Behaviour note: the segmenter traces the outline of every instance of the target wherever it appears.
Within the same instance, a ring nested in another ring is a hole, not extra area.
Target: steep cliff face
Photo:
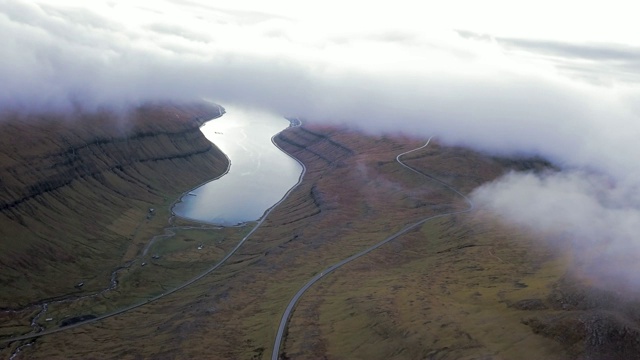
[[[35,115],[3,114],[0,124],[0,212],[0,288],[5,289],[0,296],[0,308],[12,308],[41,298],[62,296],[78,290],[72,286],[78,281],[94,279],[96,289],[109,281],[110,272],[121,263],[138,227],[148,217],[148,209],[169,204],[181,192],[224,172],[228,164],[225,156],[203,136],[199,129],[203,121],[219,116],[219,108],[200,104],[179,106],[167,105],[149,105],[124,113],[99,112],[58,115]]]

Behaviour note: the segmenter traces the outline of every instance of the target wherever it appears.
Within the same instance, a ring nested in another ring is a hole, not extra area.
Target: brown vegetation
[[[174,200],[178,193],[223,172],[226,167],[225,156],[207,141],[198,129],[203,120],[218,116],[217,107],[193,106],[146,106],[126,114],[103,113],[67,115],[35,115],[5,114],[0,121],[0,186],[4,189],[0,196],[0,284],[3,290],[0,294],[0,308],[19,308],[33,301],[95,291],[108,287],[111,271],[135,254],[144,240],[166,222],[166,218],[148,219],[148,209],[158,207]],[[82,289],[73,288],[78,282],[84,282]],[[152,220],[157,221],[157,226],[148,225]]]
[[[473,212],[434,220],[329,275],[305,294],[292,316],[282,356],[292,358],[456,359],[461,358],[510,359],[633,358],[638,349],[637,303],[605,291],[595,291],[567,272],[568,256],[479,209]],[[306,126],[287,130],[276,138],[279,145],[305,163],[307,171],[304,181],[269,217],[265,223],[222,268],[181,291],[120,316],[39,338],[23,351],[33,359],[94,358],[129,359],[144,358],[173,359],[181,358],[256,359],[269,358],[280,316],[292,295],[311,277],[332,264],[387,237],[405,225],[429,215],[464,206],[459,197],[446,188],[396,164],[395,155],[422,145],[420,141],[408,138],[367,136],[344,129]],[[497,159],[459,148],[436,145],[406,156],[405,162],[466,192],[511,170],[538,170],[549,166],[543,161]],[[204,229],[184,232],[172,242],[163,244],[174,260],[197,267],[218,257],[224,246],[208,257],[185,251],[190,243],[209,240],[234,242],[242,235]],[[143,217],[149,202],[143,202],[133,213]],[[168,203],[174,199],[168,196],[157,217],[165,216]],[[140,241],[133,240],[129,246],[139,250]],[[128,292],[137,292],[135,285],[127,285]],[[12,351],[18,344],[12,344],[3,351]],[[148,233],[162,228],[149,226]]]

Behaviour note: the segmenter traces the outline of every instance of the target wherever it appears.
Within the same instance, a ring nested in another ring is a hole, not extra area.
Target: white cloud
[[[573,270],[587,277],[597,285],[618,290],[634,288],[640,285],[637,275],[640,270],[640,264],[637,260],[640,253],[640,239],[637,232],[640,227],[640,201],[638,182],[618,184],[611,178],[582,171],[565,171],[561,173],[540,175],[512,173],[495,182],[476,189],[473,194],[474,201],[479,205],[490,210],[502,219],[529,229],[549,240],[563,250],[569,249],[573,257]]]
[[[582,172],[539,177],[513,175],[477,194],[494,211],[514,210],[511,220],[569,232],[577,240],[592,234],[614,236],[620,247],[626,242],[635,255],[638,249],[631,235],[640,201],[634,193],[640,183],[640,120],[640,85],[633,74],[640,64],[633,56],[624,56],[624,65],[611,57],[637,53],[640,41],[627,24],[636,24],[633,12],[621,3],[605,4],[540,1],[526,6],[509,1],[457,1],[419,6],[413,1],[403,0],[386,3],[258,1],[207,2],[194,0],[145,2],[139,1],[48,1],[0,0],[0,29],[3,51],[0,61],[0,107],[30,111],[129,104],[151,100],[208,98],[214,101],[264,107],[285,115],[295,115],[316,120],[345,122],[369,131],[398,131],[426,137],[435,134],[445,141],[499,153],[533,153],[545,156],[568,168],[581,168],[606,175],[609,180],[584,183]],[[561,208],[562,222],[542,217]]]

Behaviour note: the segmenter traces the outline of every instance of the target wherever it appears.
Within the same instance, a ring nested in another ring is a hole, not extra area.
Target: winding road
[[[279,205],[286,200],[291,193],[300,185],[306,173],[306,166],[300,161],[286,152],[276,144],[274,140],[280,133],[280,132],[271,137],[272,143],[278,148],[301,165],[302,171],[296,184],[288,190],[280,200],[269,208],[265,212],[250,232],[245,235],[229,253],[223,258],[202,273],[173,289],[139,303],[87,320],[63,327],[47,330],[40,332],[9,338],[1,339],[0,343],[9,343],[19,341],[32,339],[82,326],[122,314],[151,303],[161,299],[185,288],[200,280],[222,266],[229,258],[235,254],[246,241],[264,222],[270,213]],[[291,127],[300,126],[300,120],[296,123],[291,122]]]
[[[299,300],[309,288],[323,278],[344,265],[365,255],[373,251],[391,241],[403,235],[430,220],[458,214],[466,213],[473,210],[473,203],[469,198],[450,185],[432,176],[422,172],[402,162],[401,157],[406,154],[420,150],[428,146],[432,138],[429,138],[427,142],[422,146],[397,155],[396,160],[402,166],[416,173],[426,177],[444,186],[463,198],[467,202],[468,206],[465,210],[454,211],[427,217],[406,226],[401,230],[386,238],[380,242],[332,265],[328,267],[312,278],[304,285],[297,292],[291,299],[282,315],[276,336],[272,353],[271,360],[279,360],[280,356],[280,351],[289,320],[294,309]]]
[[[386,238],[380,242],[332,265],[323,270],[302,286],[289,302],[281,318],[274,344],[272,355],[272,360],[278,360],[288,323],[294,309],[299,300],[306,291],[317,282],[342,266],[367,254],[431,220],[448,216],[469,212],[473,209],[473,204],[469,198],[450,185],[440,180],[418,170],[402,162],[401,157],[405,155],[427,147],[431,141],[431,137],[423,146],[397,155],[396,160],[400,165],[411,171],[428,178],[444,186],[464,199],[469,206],[464,210],[454,211],[427,217],[406,226],[402,229]],[[276,144],[274,140],[279,133],[271,138],[272,143],[286,154],[298,162],[302,166],[302,171],[296,184],[290,189],[285,194],[278,202],[265,211],[263,215],[250,232],[243,237],[230,252],[225,255],[222,259],[200,274],[175,288],[141,302],[92,319],[67,326],[0,340],[0,343],[8,343],[39,338],[43,336],[68,330],[85,325],[93,323],[128,312],[161,299],[187,287],[207,276],[225,264],[229,258],[235,254],[240,248],[260,227],[265,221],[269,214],[279,205],[286,200],[291,193],[300,185],[307,171],[306,166],[300,161],[286,152]],[[292,122],[292,126],[301,126],[300,121],[296,123]],[[22,345],[15,355],[22,349]],[[23,346],[30,346],[30,343]],[[144,251],[148,251],[148,246]],[[159,237],[169,235],[165,234]]]

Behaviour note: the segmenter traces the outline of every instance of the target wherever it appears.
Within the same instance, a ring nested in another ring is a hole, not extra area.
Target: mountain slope
[[[31,115],[4,113],[0,122],[0,199],[0,266],[3,270],[0,276],[0,308],[16,308],[35,300],[97,290],[109,285],[111,271],[136,253],[144,233],[140,231],[143,224],[153,220],[149,209],[169,204],[181,192],[224,172],[228,164],[226,157],[201,134],[199,127],[203,121],[220,116],[218,106],[194,105],[147,105],[125,113],[101,112],[91,113]],[[73,286],[80,282],[85,284],[81,290]]]

